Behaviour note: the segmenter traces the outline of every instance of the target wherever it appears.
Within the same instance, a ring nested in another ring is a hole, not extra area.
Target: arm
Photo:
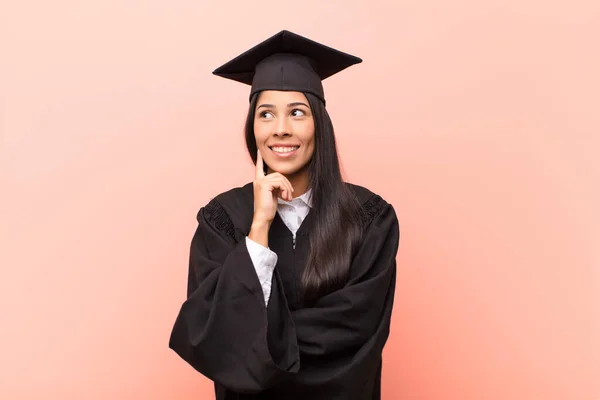
[[[291,319],[278,325],[279,333],[286,336],[288,340],[277,340],[285,344],[278,346],[278,353],[273,357],[267,342],[268,322],[262,289],[244,240],[237,243],[227,232],[233,228],[225,210],[214,200],[197,214],[199,224],[191,243],[187,300],[182,305],[171,334],[169,346],[181,357],[205,376],[235,391],[251,393],[259,392],[285,378],[298,370],[298,349],[295,340],[291,334]]]
[[[257,243],[248,237],[245,238],[247,248],[254,267],[262,288],[264,296],[265,304],[268,304],[271,288],[273,272],[278,260],[277,254],[268,248]]]
[[[397,217],[391,205],[385,204],[378,211],[366,232],[362,244],[353,260],[350,272],[350,278],[346,287],[322,297],[313,307],[297,310],[292,313],[301,357],[301,369],[293,378],[296,383],[296,391],[302,393],[302,398],[340,400],[370,398],[376,387],[368,386],[369,382],[377,382],[375,375],[380,373],[382,351],[389,335],[395,287],[396,259],[399,241],[399,227]],[[271,300],[277,305],[275,291]]]

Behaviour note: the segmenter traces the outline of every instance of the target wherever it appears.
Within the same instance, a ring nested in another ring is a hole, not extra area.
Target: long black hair
[[[342,179],[333,126],[324,104],[320,99],[309,93],[305,93],[313,115],[315,127],[315,149],[308,166],[309,176],[309,187],[312,191],[312,212],[315,216],[310,227],[309,238],[310,250],[302,279],[304,301],[309,304],[321,297],[342,287],[347,281],[351,261],[363,235],[361,221],[359,217],[360,204],[355,194]],[[254,132],[255,110],[258,98],[258,93],[252,97],[245,126],[245,135],[247,147],[252,160],[256,164],[257,147]]]

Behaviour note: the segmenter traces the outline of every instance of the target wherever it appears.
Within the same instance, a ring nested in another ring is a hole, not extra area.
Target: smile
[[[301,146],[272,146],[274,147],[269,147],[275,154],[281,157],[289,157],[295,153],[298,149]]]

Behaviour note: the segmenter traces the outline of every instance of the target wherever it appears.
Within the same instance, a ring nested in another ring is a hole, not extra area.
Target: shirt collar
[[[312,208],[312,189],[309,188],[305,193],[289,202],[285,201],[280,198],[277,199],[279,204],[292,204],[296,203],[300,201]]]

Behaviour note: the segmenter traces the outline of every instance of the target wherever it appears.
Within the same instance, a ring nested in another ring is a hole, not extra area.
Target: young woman
[[[217,69],[215,74],[251,85],[250,106],[246,126],[246,143],[256,169],[253,182],[218,195],[200,210],[197,216],[198,226],[191,243],[187,298],[178,315],[170,339],[170,347],[189,364],[214,382],[217,400],[245,399],[380,400],[382,352],[389,334],[394,294],[399,233],[398,221],[393,207],[368,189],[342,181],[332,124],[326,110],[321,80],[361,60],[287,31],[282,31]]]

